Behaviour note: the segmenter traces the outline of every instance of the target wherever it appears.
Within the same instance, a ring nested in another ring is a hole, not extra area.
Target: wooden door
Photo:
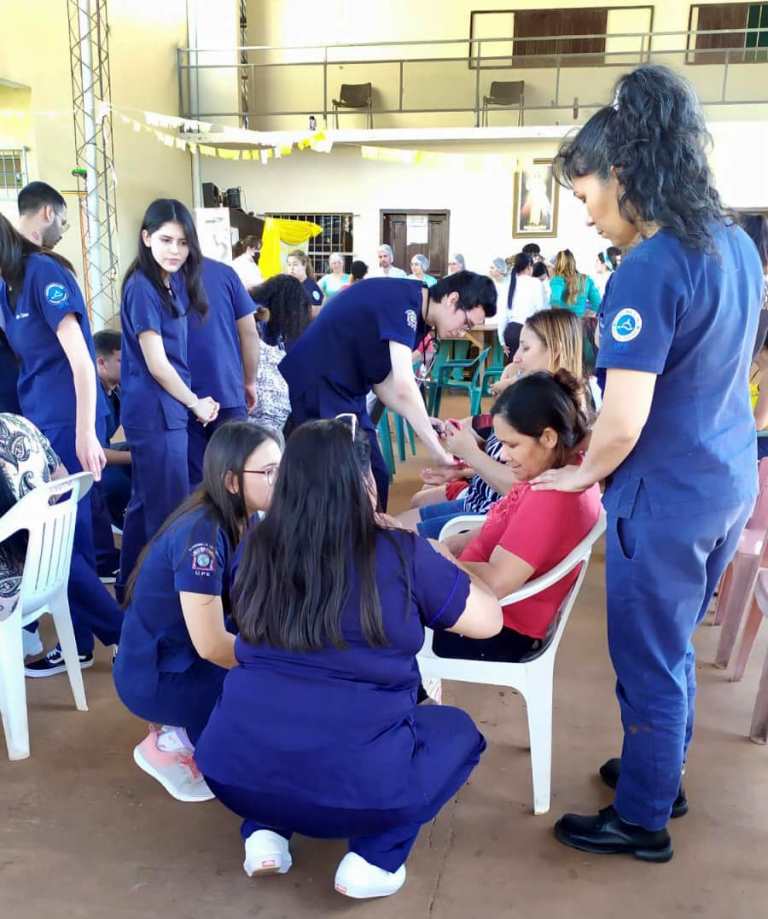
[[[429,258],[430,266],[428,273],[440,279],[447,272],[450,211],[441,211],[411,210],[409,211],[381,211],[381,240],[392,247],[394,255],[394,264],[410,274],[410,262],[414,254],[424,254]],[[427,241],[423,241],[423,225],[426,221]],[[409,224],[409,216],[417,219]],[[414,236],[418,241],[414,242]]]

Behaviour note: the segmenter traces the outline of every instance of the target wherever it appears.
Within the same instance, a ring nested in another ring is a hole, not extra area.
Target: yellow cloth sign
[[[322,227],[312,222],[280,218],[269,218],[265,219],[259,263],[259,268],[264,279],[271,277],[281,272],[282,268],[281,257],[281,243],[294,248],[303,244],[309,239],[322,233]]]

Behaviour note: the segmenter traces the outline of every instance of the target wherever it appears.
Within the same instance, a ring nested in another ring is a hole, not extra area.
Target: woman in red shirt
[[[597,484],[580,493],[531,490],[530,481],[550,469],[578,462],[578,447],[588,432],[581,385],[564,370],[552,375],[543,371],[521,378],[501,395],[492,409],[494,432],[503,445],[501,457],[515,473],[519,483],[492,508],[480,530],[465,535],[464,546],[453,540],[452,548],[464,566],[483,580],[500,599],[555,567],[585,538],[598,519],[600,511],[600,493]],[[504,627],[499,635],[487,640],[467,639],[458,634],[435,633],[434,648],[437,655],[457,658],[517,661],[535,652],[546,637],[562,601],[578,576],[576,569],[552,586],[526,600],[503,607]],[[447,547],[440,545],[445,554],[451,554]]]

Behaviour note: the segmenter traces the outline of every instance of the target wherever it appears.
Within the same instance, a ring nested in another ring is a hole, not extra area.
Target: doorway
[[[381,210],[380,237],[382,242],[391,246],[394,254],[394,264],[410,274],[410,262],[414,254],[424,254],[429,258],[430,266],[428,273],[439,279],[447,273],[450,211],[412,210],[405,211]]]

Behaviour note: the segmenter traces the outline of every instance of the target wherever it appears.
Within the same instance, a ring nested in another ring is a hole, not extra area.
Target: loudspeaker
[[[224,206],[231,208],[241,208],[241,189],[237,187],[235,188],[228,188],[224,193]]]
[[[214,183],[208,182],[204,182],[202,186],[203,206],[207,208],[215,208],[221,206],[221,195],[219,189]]]

